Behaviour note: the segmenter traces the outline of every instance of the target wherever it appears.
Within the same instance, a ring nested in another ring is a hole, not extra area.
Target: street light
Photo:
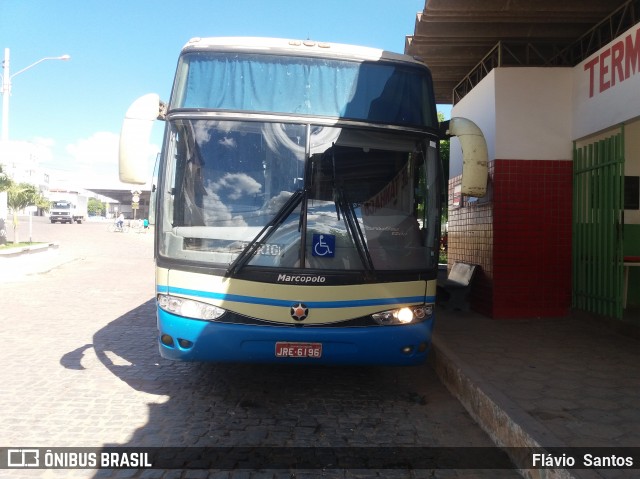
[[[16,73],[10,74],[10,52],[9,48],[5,48],[4,55],[2,83],[3,104],[2,115],[2,131],[1,138],[2,142],[8,141],[9,102],[11,91],[11,80],[16,76],[46,60],[61,60],[66,61],[72,58],[68,55],[64,55],[56,57],[45,57],[18,71]]]

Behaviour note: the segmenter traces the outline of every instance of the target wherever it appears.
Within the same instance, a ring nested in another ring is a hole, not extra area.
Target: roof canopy
[[[406,38],[405,53],[419,57],[427,63],[433,74],[437,103],[445,104],[454,103],[472,87],[474,78],[498,65],[573,66],[635,24],[640,10],[640,0],[426,0],[424,11],[418,14],[413,35]]]

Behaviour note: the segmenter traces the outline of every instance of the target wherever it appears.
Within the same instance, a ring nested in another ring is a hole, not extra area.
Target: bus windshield
[[[434,142],[426,140],[424,135],[309,124],[199,119],[171,120],[161,210],[160,256],[214,266],[235,273],[246,267],[301,268],[340,271],[423,271],[434,268],[437,262],[439,194],[437,151]]]
[[[383,124],[433,128],[437,128],[437,120],[432,97],[431,77],[426,67],[420,65],[363,61],[353,61],[324,58],[269,54],[205,52],[187,52],[180,59],[170,109],[197,109],[277,113],[358,120]]]

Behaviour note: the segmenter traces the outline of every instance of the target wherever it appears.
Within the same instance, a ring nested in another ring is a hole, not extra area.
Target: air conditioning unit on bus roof
[[[399,61],[406,61],[423,64],[420,60],[410,56],[370,47],[336,43],[314,41],[309,39],[305,40],[264,37],[194,37],[183,47],[183,51],[193,48],[211,49],[242,48],[245,52],[248,47],[260,51],[268,50],[299,51],[305,50],[309,52],[316,50],[319,55],[331,55],[364,58],[369,58],[373,60],[385,59]]]

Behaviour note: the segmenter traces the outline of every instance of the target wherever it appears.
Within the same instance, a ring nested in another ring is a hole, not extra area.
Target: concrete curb
[[[52,270],[77,259],[73,256],[65,255],[60,254],[59,243],[45,243],[26,247],[9,249],[0,253],[0,283],[18,281],[28,276],[47,273]]]
[[[471,367],[463,361],[447,346],[446,340],[434,331],[430,361],[438,376],[446,387],[461,403],[472,417],[491,438],[497,446],[506,448],[512,460],[523,476],[528,479],[595,479],[603,477],[593,471],[568,469],[531,469],[529,461],[532,452],[544,452],[545,447],[567,447],[554,434],[528,414],[500,391],[486,381]]]
[[[9,248],[0,251],[0,258],[13,258],[25,255],[35,254],[45,252],[59,247],[58,243],[53,242],[51,243],[41,243],[28,246]]]

